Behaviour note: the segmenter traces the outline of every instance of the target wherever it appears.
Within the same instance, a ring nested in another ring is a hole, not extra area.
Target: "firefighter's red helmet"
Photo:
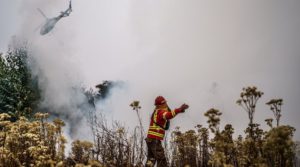
[[[156,96],[155,103],[156,106],[159,105],[165,104],[166,102],[165,98],[162,96],[158,96],[157,98]]]

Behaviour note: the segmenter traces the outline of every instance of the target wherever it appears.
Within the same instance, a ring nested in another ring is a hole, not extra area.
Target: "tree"
[[[265,142],[263,138],[264,134],[264,132],[260,127],[259,128],[260,124],[255,124],[255,123],[253,124],[249,124],[245,131],[246,135],[244,143],[244,148],[245,154],[247,157],[247,165],[245,166],[257,166],[264,162],[262,155],[263,153],[262,147],[264,142]]]
[[[219,130],[220,121],[220,117],[222,114],[219,110],[212,108],[211,107],[204,115],[209,118],[208,119],[207,123],[209,124],[209,129],[212,130],[210,131],[216,135],[214,137],[209,144],[212,150],[211,157],[209,163],[210,164],[214,166],[220,166],[225,163],[225,157],[224,153],[222,149],[223,143],[222,137]]]
[[[8,113],[11,117],[12,122],[16,120],[21,116],[25,116],[30,119],[34,113],[40,98],[40,94],[37,82],[37,78],[33,78],[30,70],[28,64],[28,57],[29,53],[28,48],[26,43],[19,44],[13,43],[9,48],[8,52],[4,55],[0,55],[0,113]]]
[[[236,102],[239,105],[247,112],[249,120],[249,123],[247,128],[245,131],[246,134],[248,134],[245,141],[245,145],[246,149],[245,150],[248,157],[247,166],[252,166],[260,160],[256,159],[259,158],[259,151],[260,149],[256,147],[259,146],[261,147],[261,139],[262,133],[261,135],[262,130],[260,129],[259,128],[259,124],[254,124],[253,121],[256,105],[258,100],[263,94],[263,92],[259,91],[255,86],[251,87],[250,86],[246,88],[243,88],[239,98]]]
[[[209,109],[204,115],[209,118],[208,119],[207,123],[209,124],[209,128],[211,131],[211,132],[216,134],[216,136],[219,132],[219,130],[220,118],[219,118],[222,114],[219,110],[213,108]]]
[[[245,141],[244,142],[243,138],[240,134],[237,139],[234,142],[236,150],[236,158],[235,158],[237,161],[237,165],[234,166],[241,166],[243,167],[247,165],[248,158],[246,154],[244,153],[246,153],[245,144],[244,145]]]
[[[272,125],[273,119],[271,118],[267,118],[269,119],[265,119],[265,121],[270,128],[272,129],[273,127],[273,123]]]
[[[172,161],[171,166],[176,166],[174,167],[181,166],[196,166],[197,164],[197,140],[198,136],[196,134],[194,130],[189,130],[184,133],[182,133],[179,129],[179,127],[176,127],[176,129],[172,134],[172,149],[173,147],[172,156]]]
[[[294,156],[295,152],[294,147],[294,143],[292,139],[293,135],[296,129],[290,126],[279,126],[277,127],[272,129],[268,132],[267,133],[265,137],[265,141],[263,147],[264,151],[264,155],[267,161],[268,166],[277,167],[288,167],[293,166]]]
[[[139,159],[139,163],[143,163],[142,162],[144,158],[145,153],[144,148],[144,140],[143,140],[145,132],[144,131],[140,114],[140,108],[141,110],[140,102],[138,101],[133,101],[130,105],[134,111],[136,111],[137,116],[139,121],[140,127],[139,125],[140,133],[140,148],[139,153],[138,157],[139,155],[138,161]]]
[[[276,120],[276,124],[278,128],[279,124],[279,123],[281,115],[281,107],[283,103],[283,100],[281,99],[271,99],[270,101],[266,103],[266,104],[270,106],[270,108],[274,115]]]
[[[76,140],[72,142],[72,146],[71,150],[72,150],[71,156],[73,160],[77,163],[81,163],[87,165],[89,160],[91,159],[92,151],[93,144],[91,142],[87,141],[84,141]]]
[[[98,93],[96,97],[96,98],[103,99],[104,99],[109,95],[111,88],[116,84],[112,81],[103,81],[103,83],[96,85],[96,88],[98,88]]]
[[[250,119],[250,124],[253,124],[253,119],[255,111],[256,104],[258,100],[263,94],[263,92],[259,91],[255,86],[251,87],[250,86],[246,88],[243,88],[241,93],[240,95],[240,99],[238,99],[236,103],[241,106],[242,106],[244,110],[248,113],[249,121]]]
[[[224,152],[225,158],[225,162],[226,164],[237,165],[236,150],[232,136],[234,132],[234,129],[231,124],[226,124],[224,128],[221,133],[222,139],[221,144],[222,142],[222,152]]]
[[[2,127],[2,131],[0,131],[0,166],[5,166],[9,167],[18,166],[35,166],[39,167],[46,166],[54,166],[58,163],[62,163],[64,159],[58,156],[62,150],[60,149],[65,147],[64,145],[66,141],[62,134],[61,128],[56,124],[50,123],[46,121],[48,114],[46,113],[36,113],[33,121],[29,121],[24,117],[20,117],[17,121],[13,122],[9,121],[10,119],[10,115],[6,113],[2,113],[0,116],[0,126]],[[56,120],[61,122],[61,127],[63,122],[60,120]],[[63,140],[64,142],[60,142]]]
[[[209,144],[208,146],[209,138],[209,132],[207,128],[203,127],[201,126],[203,125],[197,125],[196,127],[198,134],[198,145],[199,151],[198,166],[203,167],[208,167],[209,157]]]

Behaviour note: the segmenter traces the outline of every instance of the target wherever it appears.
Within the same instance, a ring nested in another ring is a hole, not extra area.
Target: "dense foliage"
[[[37,79],[32,76],[29,68],[28,67],[28,51],[26,43],[21,44],[15,44],[11,45],[6,55],[0,54],[0,113],[7,113],[11,116],[11,120],[16,120],[19,116],[24,116],[30,119],[33,115],[39,99],[40,98],[39,91],[37,84]]]

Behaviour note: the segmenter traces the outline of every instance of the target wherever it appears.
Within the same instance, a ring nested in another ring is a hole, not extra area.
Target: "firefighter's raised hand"
[[[186,104],[182,104],[180,108],[182,112],[186,112],[184,111],[190,107]]]

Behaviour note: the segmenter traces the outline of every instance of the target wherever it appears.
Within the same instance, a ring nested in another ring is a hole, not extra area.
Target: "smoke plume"
[[[103,112],[113,119],[125,122],[130,128],[139,124],[135,114],[128,105],[133,101],[138,99],[141,103],[142,109],[140,110],[144,126],[147,127],[153,107],[153,102],[156,96],[161,95],[166,98],[171,108],[175,108],[186,102],[191,106],[188,111],[173,120],[171,127],[180,126],[184,129],[191,129],[197,124],[207,125],[203,113],[213,107],[219,109],[223,114],[221,118],[221,126],[230,122],[235,128],[235,135],[242,134],[248,122],[246,113],[235,103],[243,87],[254,85],[266,94],[259,100],[254,120],[266,127],[264,119],[274,117],[265,103],[272,98],[284,98],[282,124],[289,124],[295,127],[299,127],[298,99],[300,94],[298,86],[300,82],[299,75],[299,49],[300,37],[298,32],[300,25],[298,20],[300,3],[293,1],[286,2],[280,1],[262,1],[256,0],[243,3],[238,1],[226,2],[202,1],[175,1],[171,0],[161,1],[100,1],[96,0],[86,1],[73,0],[73,13],[58,22],[51,34],[42,36],[34,29],[43,22],[44,18],[37,12],[36,8],[41,8],[48,17],[57,16],[59,12],[67,8],[67,1],[54,0],[48,1],[29,0],[20,4],[22,23],[18,35],[28,38],[34,51],[33,55],[37,63],[33,68],[34,73],[39,76],[44,98],[41,106],[45,108],[50,107],[75,123],[68,126],[76,126],[78,121],[83,123],[74,129],[82,131],[76,135],[81,138],[88,127],[84,125],[84,116],[77,106],[84,101],[83,95],[75,91],[73,87],[93,87],[105,80],[115,81],[120,80],[126,83],[124,88],[113,89],[108,99],[101,104],[97,104],[96,112]],[[296,132],[295,138],[299,139],[300,132]]]

